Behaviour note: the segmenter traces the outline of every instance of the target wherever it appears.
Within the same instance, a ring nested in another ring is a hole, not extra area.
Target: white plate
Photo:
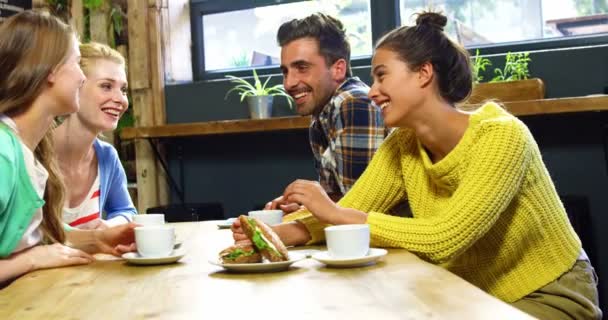
[[[164,257],[144,257],[140,256],[137,252],[132,252],[126,253],[121,256],[130,263],[134,264],[145,265],[153,265],[175,263],[185,255],[185,250],[179,248],[175,250],[170,256]]]
[[[236,219],[237,218],[229,218],[229,219],[222,221],[218,222],[217,226],[221,229],[227,229],[231,227],[233,223]]]
[[[208,260],[211,264],[222,267],[228,271],[232,272],[247,273],[270,272],[274,272],[287,270],[292,264],[305,258],[305,256],[301,254],[290,252],[289,255],[291,260],[279,262],[246,263],[240,264],[229,264],[223,263],[218,260]]]
[[[360,258],[344,259],[338,259],[330,257],[327,251],[320,252],[313,255],[312,258],[321,262],[327,265],[327,266],[340,268],[363,266],[374,262],[387,254],[387,250],[383,249],[375,248],[371,248],[366,256]]]

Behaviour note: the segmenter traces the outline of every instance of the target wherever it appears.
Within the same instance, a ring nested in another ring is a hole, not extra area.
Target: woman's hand
[[[310,211],[320,222],[334,225],[347,224],[364,224],[367,220],[367,213],[354,209],[341,207],[331,199],[318,182],[314,181],[300,180],[296,180],[286,188],[283,197],[288,201],[292,201],[300,203]]]
[[[301,209],[301,205],[297,203],[290,203],[286,201],[285,200],[283,196],[279,196],[265,205],[264,210],[273,210],[278,209],[282,210],[285,214],[288,214],[296,211]]]
[[[341,208],[330,198],[318,182],[305,180],[297,180],[288,185],[284,192],[283,197],[286,201],[300,203],[308,209],[320,222],[332,224],[337,224],[338,222],[339,212]]]
[[[39,245],[17,254],[16,259],[24,259],[30,267],[30,271],[49,268],[86,264],[93,262],[95,260],[93,256],[83,251],[69,247],[58,243],[50,245]]]
[[[35,270],[73,265],[87,264],[95,260],[92,256],[83,251],[60,244],[53,244],[51,245],[39,245],[13,254],[5,258],[0,259],[0,283],[13,279],[27,273]]]
[[[231,231],[233,232],[233,240],[234,238],[236,244],[243,243],[247,243],[251,241],[248,238],[245,234],[241,226],[240,220],[236,218],[231,227]]]
[[[95,229],[100,230],[108,229],[108,228],[112,226],[105,221],[106,220],[100,219],[98,221],[97,227],[96,225]]]
[[[133,223],[126,224],[123,224],[105,229],[99,230],[95,230],[95,243],[98,252],[110,254],[117,256],[120,256],[127,252],[131,252],[136,250],[134,230],[133,229],[139,225]]]
[[[271,227],[283,242],[287,246],[291,246],[302,245],[306,243],[310,240],[310,234],[304,225],[298,222],[289,222],[285,223],[282,223]],[[231,227],[233,234],[233,238],[236,244],[244,243],[251,244],[251,240],[245,235],[241,226],[239,219],[236,219],[233,223]]]

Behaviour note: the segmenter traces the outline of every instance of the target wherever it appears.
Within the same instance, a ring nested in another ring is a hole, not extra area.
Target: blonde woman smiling
[[[77,112],[66,117],[63,122],[54,132],[54,138],[59,160],[60,167],[68,187],[66,201],[63,211],[63,221],[73,227],[83,229],[105,228],[115,225],[129,222],[136,212],[127,190],[126,175],[114,147],[98,138],[102,132],[114,130],[120,118],[128,107],[126,70],[125,61],[121,54],[105,45],[97,43],[80,44],[81,59],[80,65],[87,79],[79,93],[80,108]]]

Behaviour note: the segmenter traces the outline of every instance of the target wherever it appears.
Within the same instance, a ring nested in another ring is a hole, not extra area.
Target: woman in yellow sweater
[[[440,265],[489,293],[541,319],[600,319],[595,274],[567,217],[534,139],[526,126],[495,103],[489,102],[473,112],[464,112],[453,107],[471,93],[472,83],[468,53],[451,41],[442,32],[447,20],[444,16],[434,13],[423,13],[418,16],[415,27],[401,27],[388,34],[378,42],[372,62],[373,85],[369,95],[381,108],[386,125],[398,128],[381,146],[364,173],[349,192],[335,205],[316,182],[300,180],[289,185],[283,194],[286,200],[303,204],[308,210],[286,216],[286,222],[274,228],[287,245],[313,244],[324,240],[324,227],[329,224],[368,223],[370,228],[373,246],[405,248],[426,260]],[[385,214],[402,199],[408,199],[413,217],[398,217]],[[235,241],[243,238],[237,222],[233,227]]]

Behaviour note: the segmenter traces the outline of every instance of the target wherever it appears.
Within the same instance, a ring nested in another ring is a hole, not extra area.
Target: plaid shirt
[[[384,126],[380,109],[370,101],[367,95],[369,90],[368,86],[355,77],[346,79],[338,88],[335,93],[318,115],[313,117],[309,130],[309,138],[315,161],[315,167],[319,175],[320,184],[328,194],[336,194],[343,195],[350,189],[357,179],[364,171],[373,155],[389,132]]]

